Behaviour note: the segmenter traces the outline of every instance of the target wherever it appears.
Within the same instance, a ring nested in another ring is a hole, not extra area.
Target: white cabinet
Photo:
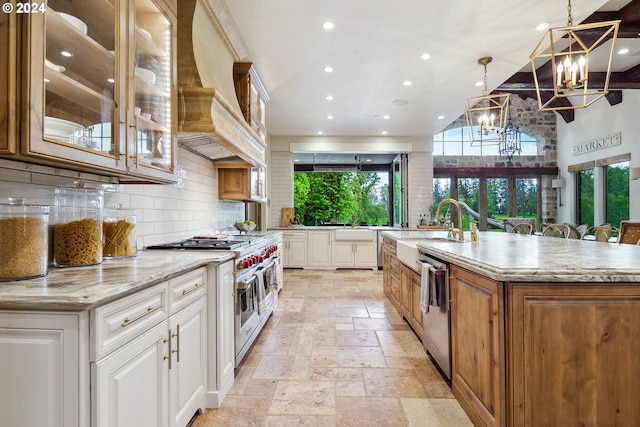
[[[308,265],[316,267],[324,267],[326,268],[331,266],[331,240],[330,231],[319,230],[321,231],[307,231],[308,239],[308,255],[309,253]]]
[[[376,242],[354,242],[354,267],[367,268],[377,268],[377,246]]]
[[[208,331],[208,365],[206,403],[207,408],[218,408],[234,382],[235,356],[235,298],[234,261],[230,260],[214,268],[209,268],[208,310],[209,314]]]
[[[335,267],[352,267],[354,263],[353,260],[354,257],[353,252],[354,248],[353,246],[353,242],[341,241],[333,241],[332,244],[332,255]]]
[[[351,230],[348,229],[344,230],[335,230],[333,241],[331,242],[333,262],[333,266],[340,268],[377,268],[377,249],[376,234],[371,232],[371,230],[359,229]],[[350,235],[346,232],[365,232],[360,234],[352,234],[353,240],[343,240]]]
[[[58,313],[2,312],[0,318],[0,424],[8,426],[33,427],[75,427],[88,425],[88,401],[89,387],[87,371],[81,367],[89,365],[86,359],[87,339],[81,340],[81,330],[88,324],[86,313]]]
[[[185,427],[198,408],[205,408],[205,396],[207,372],[207,322],[206,297],[203,297],[169,318],[169,334],[171,338],[171,356],[169,366],[169,418],[171,427]]]
[[[198,410],[204,410],[207,372],[207,268],[200,268],[170,280],[100,307],[91,310],[91,373],[92,385],[91,402],[92,426],[141,426],[184,427]]]
[[[168,360],[170,356],[168,343],[167,324],[166,320],[92,365],[92,425],[96,427],[107,426],[168,427],[169,375]]]
[[[303,267],[307,266],[307,231],[287,231],[283,233],[283,267]]]

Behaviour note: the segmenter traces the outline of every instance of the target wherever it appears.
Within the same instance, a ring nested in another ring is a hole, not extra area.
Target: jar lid
[[[39,205],[35,205],[25,204],[25,199],[20,197],[8,197],[8,203],[4,203],[0,204],[0,213],[3,214],[49,214],[50,208],[49,206]]]

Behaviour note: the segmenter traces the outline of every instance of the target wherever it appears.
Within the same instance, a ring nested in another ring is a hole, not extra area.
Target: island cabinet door
[[[620,284],[593,285],[575,284],[509,285],[509,324],[510,332],[509,364],[513,374],[509,381],[510,425],[538,427],[552,426],[619,427],[640,425],[640,286]]]
[[[505,376],[504,335],[503,283],[491,280],[455,266],[450,267],[452,379],[452,391],[476,426],[505,426],[505,389],[504,380]]]

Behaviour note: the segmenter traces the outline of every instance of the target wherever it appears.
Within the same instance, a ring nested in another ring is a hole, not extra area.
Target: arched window
[[[449,129],[434,135],[433,144],[433,155],[436,156],[498,156],[498,145],[484,146],[471,146],[468,134],[468,128],[465,126],[456,128]],[[521,133],[522,151],[520,155],[526,156],[527,155],[534,156],[538,155],[538,139],[523,132]]]

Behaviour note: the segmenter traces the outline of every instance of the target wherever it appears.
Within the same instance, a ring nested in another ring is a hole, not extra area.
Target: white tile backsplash
[[[139,248],[149,245],[187,238],[197,234],[201,234],[232,229],[235,221],[244,219],[244,202],[218,201],[218,174],[211,161],[183,149],[179,149],[178,158],[180,182],[174,185],[148,184],[126,184],[109,186],[110,191],[105,191],[104,201],[106,206],[121,204],[123,208],[137,209],[137,243]],[[29,204],[54,205],[54,187],[59,186],[70,185],[80,176],[92,178],[87,180],[88,185],[95,185],[109,181],[102,177],[0,159],[0,202],[6,202],[7,197],[24,197]]]

